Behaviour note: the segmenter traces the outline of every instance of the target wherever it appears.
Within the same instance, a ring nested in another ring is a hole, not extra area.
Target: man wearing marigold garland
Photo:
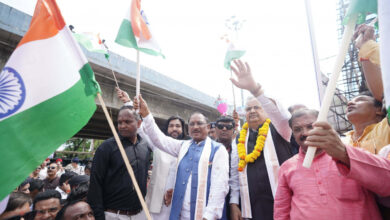
[[[279,103],[265,96],[260,84],[256,83],[253,78],[248,64],[237,60],[232,68],[239,80],[231,79],[233,84],[240,88],[245,89],[250,91],[254,97],[248,99],[246,105],[246,121],[238,137],[237,145],[233,145],[231,164],[231,197],[230,201],[231,219],[235,220],[240,219],[256,219],[273,220],[273,213],[274,197],[276,192],[278,173],[281,164],[292,156],[290,145],[291,130],[288,124],[290,114],[286,110],[281,108]],[[238,207],[240,197],[241,199],[241,211]]]

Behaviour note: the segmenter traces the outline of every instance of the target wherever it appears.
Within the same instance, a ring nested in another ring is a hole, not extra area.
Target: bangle
[[[359,59],[360,62],[365,61],[369,61],[369,58],[365,58],[361,57]]]

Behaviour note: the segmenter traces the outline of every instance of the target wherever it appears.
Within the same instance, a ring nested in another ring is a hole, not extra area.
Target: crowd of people
[[[162,132],[157,125],[149,107],[141,95],[131,100],[126,92],[117,88],[117,96],[124,104],[118,113],[117,127],[125,152],[132,168],[140,190],[153,219],[187,220],[244,219],[264,220],[311,219],[375,220],[390,219],[390,126],[383,108],[383,88],[378,61],[371,59],[379,53],[372,27],[363,25],[356,30],[355,38],[362,35],[356,46],[361,49],[359,56],[371,92],[359,94],[348,102],[346,117],[354,128],[342,138],[328,122],[317,121],[318,111],[299,104],[284,109],[277,100],[265,95],[262,86],[254,80],[249,65],[237,59],[231,67],[237,78],[231,82],[239,88],[247,90],[253,95],[247,99],[245,121],[241,128],[238,114],[234,111],[232,116],[225,115],[212,122],[201,112],[193,112],[187,122],[178,116],[169,117]],[[146,219],[136,187],[129,174],[115,139],[111,137],[102,143],[95,152],[92,164],[82,167],[76,157],[69,166],[63,167],[60,159],[54,162],[47,160],[30,175],[8,198],[8,203],[0,219],[22,218],[43,220],[62,219],[135,220]],[[317,148],[315,157],[310,168],[301,166],[309,145]]]
[[[89,218],[94,218],[93,212],[89,204],[85,202],[89,186],[91,164],[88,164],[84,167],[79,164],[79,159],[75,156],[67,166],[63,167],[61,158],[54,160],[48,158],[30,174],[28,178],[19,185],[7,198],[2,201],[1,205],[4,210],[1,211],[0,219],[18,219],[22,218],[26,219],[47,220],[58,218],[59,219],[74,219],[78,212],[77,216],[85,216]]]

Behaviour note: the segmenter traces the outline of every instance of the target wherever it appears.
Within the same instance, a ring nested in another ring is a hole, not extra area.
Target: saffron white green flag
[[[236,48],[232,42],[230,42],[225,57],[224,63],[224,67],[229,70],[230,70],[231,62],[232,61],[240,58],[244,55],[246,51],[244,50],[240,50]]]
[[[93,52],[100,53],[104,54],[107,59],[108,59],[109,56],[107,51],[103,44],[103,42],[100,37],[100,34],[97,34],[89,32],[85,32],[81,33],[73,33],[74,36],[77,41],[80,44],[86,49],[89,51]]]
[[[153,34],[152,33],[150,25],[146,17],[145,12],[141,9],[141,5],[140,0],[132,0],[131,4],[130,9],[127,10],[126,15],[123,19],[115,41],[117,43],[123,46],[135,49],[148,54],[157,56],[161,56],[165,58],[161,51],[161,50]]]
[[[380,52],[381,66],[382,76],[384,91],[385,101],[387,113],[387,117],[390,124],[390,49],[389,51],[390,45],[390,2],[387,0],[378,0],[378,21],[380,22],[379,26],[380,46]]]
[[[55,0],[38,0],[36,6],[29,29],[5,65],[0,74],[0,183],[0,201],[15,188],[40,164],[63,143],[74,135],[85,125],[96,110],[95,96],[100,90],[99,86],[95,80],[92,70],[76,41],[64,21]]]

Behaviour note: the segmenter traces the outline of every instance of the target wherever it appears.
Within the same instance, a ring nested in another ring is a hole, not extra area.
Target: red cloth
[[[338,220],[382,220],[372,192],[384,196],[390,196],[390,161],[362,150],[347,146],[347,150],[350,160],[350,168],[333,159],[324,152],[316,156],[310,169],[302,167],[305,154],[301,151],[284,163],[280,168],[278,186],[275,197],[274,208],[274,220],[295,219]]]

